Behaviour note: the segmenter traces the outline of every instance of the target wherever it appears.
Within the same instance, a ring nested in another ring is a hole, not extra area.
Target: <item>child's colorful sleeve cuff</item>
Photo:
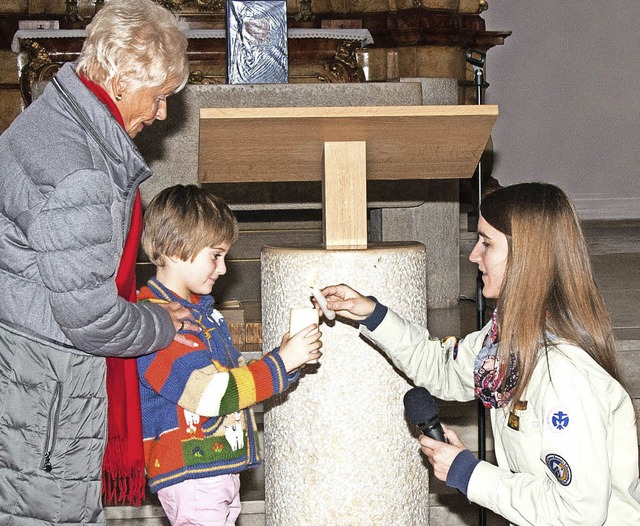
[[[293,379],[297,378],[297,375],[290,376],[287,372],[283,361],[279,354],[279,347],[270,353],[264,356],[263,361],[269,367],[271,374],[272,394],[280,393],[287,389]]]

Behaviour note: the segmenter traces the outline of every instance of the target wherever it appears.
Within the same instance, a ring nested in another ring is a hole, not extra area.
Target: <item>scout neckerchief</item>
[[[511,353],[509,357],[509,364],[506,381],[503,388],[503,376],[498,355],[499,343],[498,337],[497,310],[494,310],[491,321],[491,327],[485,338],[481,349],[475,360],[474,371],[475,394],[486,407],[498,408],[507,405],[511,398],[518,379],[518,372],[515,354]]]

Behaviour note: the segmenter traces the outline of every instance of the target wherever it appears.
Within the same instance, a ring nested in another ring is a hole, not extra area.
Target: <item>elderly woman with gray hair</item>
[[[107,357],[137,357],[165,347],[174,339],[188,344],[184,336],[175,334],[180,327],[198,331],[187,310],[178,303],[135,303],[135,266],[141,223],[140,184],[153,174],[131,140],[148,125],[167,116],[166,98],[184,87],[188,76],[187,41],[175,16],[150,0],[109,0],[87,28],[86,39],[78,62],[65,64],[41,94],[0,137],[0,288],[5,294],[0,306],[0,524],[105,524],[101,495],[101,470],[107,433]]]

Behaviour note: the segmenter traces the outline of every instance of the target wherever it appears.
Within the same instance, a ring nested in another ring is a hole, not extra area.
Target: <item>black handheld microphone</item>
[[[421,430],[423,434],[439,441],[446,442],[445,435],[438,416],[438,407],[433,397],[428,390],[422,387],[414,387],[407,392],[404,396],[404,404],[406,414],[410,422],[414,424]]]

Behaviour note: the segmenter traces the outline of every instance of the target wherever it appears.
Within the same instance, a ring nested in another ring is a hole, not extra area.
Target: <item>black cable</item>
[[[476,90],[476,101],[478,105],[483,105],[483,95],[485,54],[476,50],[468,50],[466,54],[466,61],[473,66],[474,74],[474,83]],[[486,418],[485,407],[479,399],[477,405],[478,441],[479,460],[486,460]],[[476,303],[477,325],[479,331],[484,325],[485,299],[483,295],[483,290],[482,274],[478,268],[476,280]],[[478,187],[477,198],[477,208],[478,220],[480,216],[480,207],[482,199],[482,159],[478,161],[477,172]],[[479,510],[479,526],[486,526],[486,509],[480,505]]]

